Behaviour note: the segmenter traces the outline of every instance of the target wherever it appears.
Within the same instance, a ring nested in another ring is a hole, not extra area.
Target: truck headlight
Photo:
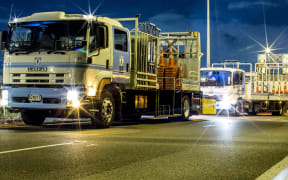
[[[80,101],[80,95],[79,91],[75,90],[68,90],[67,93],[67,98],[68,102],[67,102],[69,106],[71,106],[75,108],[79,108],[81,104]]]
[[[221,109],[225,109],[227,110],[231,108],[231,107],[237,103],[237,99],[234,98],[228,95],[224,95],[221,101],[220,102],[220,107]]]
[[[67,100],[71,101],[76,100],[80,99],[79,98],[79,92],[76,90],[68,90],[67,95]]]
[[[228,110],[226,109],[230,109],[231,105],[231,100],[230,96],[226,95],[224,95],[222,100],[221,100],[219,104],[221,109]]]
[[[8,104],[8,90],[2,90],[2,94],[1,103],[2,106],[7,106]]]

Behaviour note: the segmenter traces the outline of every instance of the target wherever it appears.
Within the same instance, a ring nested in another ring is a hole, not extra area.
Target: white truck
[[[225,112],[229,112],[229,114],[240,114],[243,109],[245,104],[243,100],[245,99],[245,84],[245,71],[239,68],[240,65],[248,65],[246,64],[240,63],[233,61],[227,61],[224,63],[214,63],[211,68],[201,68],[200,72],[201,76],[200,81],[201,86],[201,90],[205,99],[212,99],[216,100],[216,112],[218,113]]]
[[[188,119],[192,112],[199,111],[201,98],[200,85],[200,61],[201,57],[200,36],[199,32],[173,33],[159,34],[160,30],[154,25],[150,23],[138,23],[139,17],[114,19],[89,15],[75,14],[67,14],[63,12],[45,12],[33,14],[29,16],[15,19],[9,23],[9,31],[2,31],[0,35],[1,48],[4,52],[4,60],[2,102],[10,111],[21,112],[23,120],[28,125],[41,125],[47,117],[69,117],[74,116],[91,118],[93,126],[99,128],[108,128],[113,121],[119,121],[125,119],[136,119],[143,115],[174,117],[179,116]],[[160,41],[169,45],[165,52],[169,52],[169,58],[159,54]],[[132,30],[127,29],[121,23],[131,22],[135,25]],[[169,64],[165,63],[169,60]]]
[[[280,54],[267,55],[261,53],[258,57],[258,62],[256,63],[253,72],[251,63],[247,63],[231,62],[214,64],[224,66],[221,68],[212,66],[210,69],[201,69],[201,89],[205,98],[209,97],[217,100],[216,107],[220,110],[228,110],[235,114],[248,113],[248,115],[255,115],[260,112],[268,112],[275,116],[285,115],[288,107],[288,88],[287,90],[288,82],[287,83],[288,75],[288,55]],[[217,77],[218,81],[213,80],[209,80],[209,78],[214,77],[215,75],[223,77]],[[244,65],[249,67],[245,69],[238,67]],[[232,65],[232,67],[227,67],[227,65]],[[218,80],[221,81],[220,86]],[[270,59],[267,57],[273,57],[274,57]]]

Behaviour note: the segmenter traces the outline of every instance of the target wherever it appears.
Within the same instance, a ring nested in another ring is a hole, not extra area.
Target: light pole
[[[207,0],[207,54],[206,65],[208,69],[210,66],[210,0]]]

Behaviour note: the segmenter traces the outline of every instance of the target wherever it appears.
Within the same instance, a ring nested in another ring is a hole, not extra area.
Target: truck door
[[[91,64],[94,69],[101,70],[105,69],[108,70],[109,68],[109,62],[111,62],[111,56],[110,58],[111,53],[108,44],[108,29],[105,25],[97,23],[93,23],[91,27],[89,41],[89,64]]]
[[[129,40],[129,31],[124,29],[114,27],[113,30],[113,71],[112,80],[113,82],[122,83],[129,83],[129,63],[130,59]]]
[[[234,73],[233,71],[233,86],[236,88],[237,92],[238,93],[242,95],[244,94],[245,86],[245,79],[244,75],[245,76],[244,72],[239,71],[235,71]]]

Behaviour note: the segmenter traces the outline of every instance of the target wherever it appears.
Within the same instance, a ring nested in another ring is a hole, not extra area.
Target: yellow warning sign
[[[202,102],[202,114],[205,114],[210,115],[208,114],[215,115],[216,113],[216,100],[210,99],[203,99]]]

